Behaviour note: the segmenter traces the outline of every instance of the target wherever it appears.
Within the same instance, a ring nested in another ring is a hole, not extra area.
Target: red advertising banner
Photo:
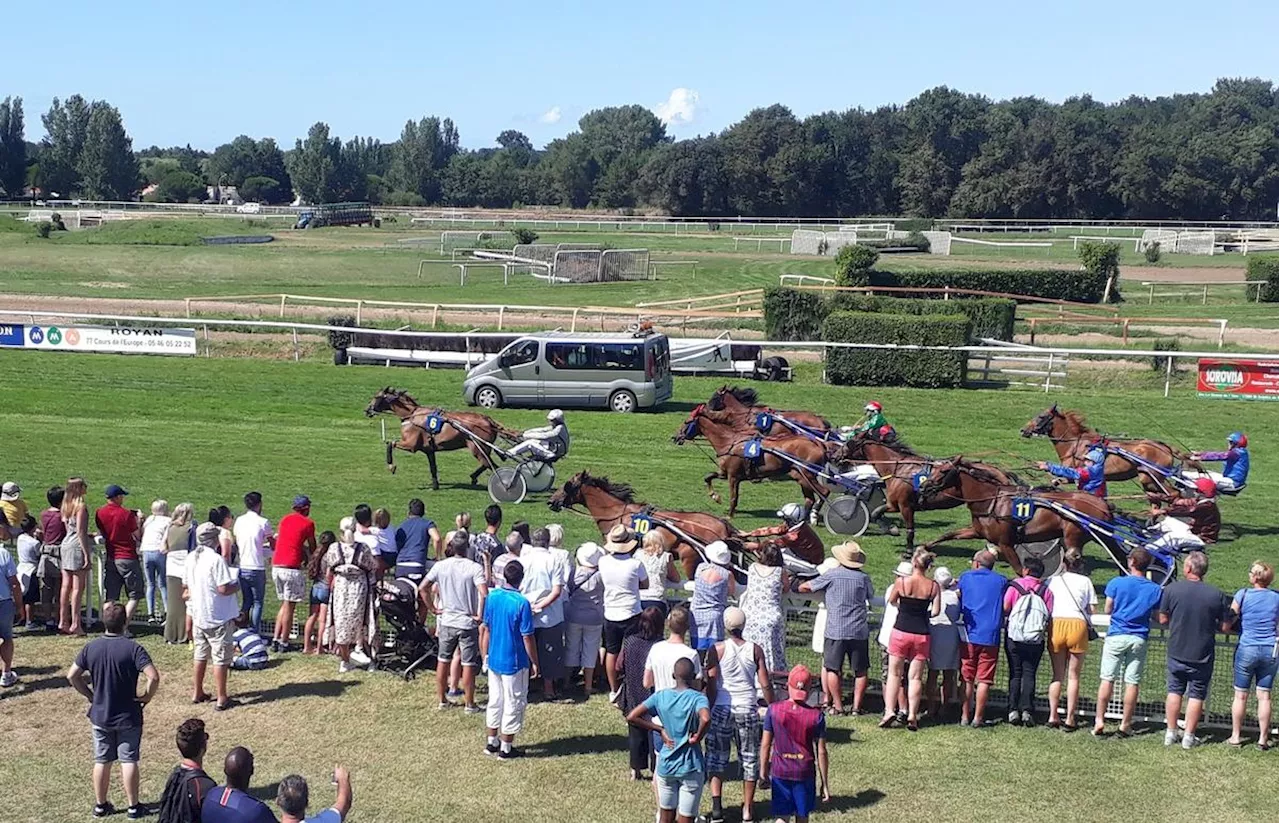
[[[1198,366],[1197,393],[1199,397],[1273,401],[1280,401],[1280,366],[1277,362],[1236,359],[1200,359]]]

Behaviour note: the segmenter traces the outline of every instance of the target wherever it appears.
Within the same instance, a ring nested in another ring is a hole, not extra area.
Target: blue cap
[[[1103,462],[1105,459],[1105,452],[1101,449],[1095,448],[1089,450],[1086,455],[1086,459],[1091,462]]]
[[[1232,444],[1239,443],[1243,438],[1243,434],[1239,431],[1230,433],[1227,438],[1227,442]]]
[[[117,496],[128,495],[129,493],[126,489],[116,484],[111,484],[106,487],[105,492],[105,497],[109,499]]]
[[[295,509],[301,509],[310,506],[311,502],[309,498],[305,495],[296,495],[292,502],[292,507]]]

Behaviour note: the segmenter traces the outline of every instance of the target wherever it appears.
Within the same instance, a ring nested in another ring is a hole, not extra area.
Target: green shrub
[[[763,300],[764,322],[767,339],[775,341],[811,341],[819,338],[823,321],[829,311],[826,298],[819,292],[776,287],[765,288]]]
[[[1090,303],[1101,302],[1107,277],[1084,271],[999,269],[991,270],[930,269],[904,272],[874,271],[870,273],[870,285],[924,288],[941,288],[945,286],[1034,297],[1040,297]]]
[[[1113,242],[1083,241],[1078,250],[1078,257],[1087,272],[1103,279],[1104,287],[1104,295],[1108,293],[1107,284],[1110,283],[1109,302],[1121,302],[1119,291],[1119,264],[1120,246]]]
[[[528,228],[512,228],[511,231],[515,238],[517,244],[522,245],[527,245],[535,243],[539,236],[537,232]]]
[[[354,333],[348,332],[329,330],[328,335],[329,345],[336,350],[346,349],[353,345]],[[337,315],[327,317],[326,324],[330,326],[356,327],[356,318],[351,315]]]
[[[980,338],[991,338],[1006,341],[1013,340],[1016,305],[1015,301],[1002,298],[982,298],[956,299],[943,302],[937,299],[888,297],[838,291],[829,298],[828,312],[851,311],[914,315],[958,314],[968,317],[971,322],[971,337],[967,342],[975,342]]]
[[[42,238],[49,238],[52,228],[52,223],[46,220],[38,223],[35,228],[37,235]]]
[[[932,230],[935,224],[934,220],[930,218],[907,218],[893,221],[893,226],[896,231],[903,231],[915,233]]]
[[[1164,338],[1154,340],[1151,347],[1153,351],[1170,351],[1175,352],[1181,350],[1180,339],[1176,338]],[[1155,356],[1151,358],[1151,366],[1154,371],[1162,373],[1168,368],[1168,361],[1172,360],[1174,370],[1176,372],[1178,361],[1174,358]]]
[[[843,286],[862,286],[868,283],[870,271],[878,259],[879,255],[878,251],[866,245],[860,244],[852,244],[841,247],[835,256],[835,279],[837,284]]]
[[[427,203],[424,198],[416,192],[402,191],[392,191],[383,196],[383,204],[391,206],[414,207],[419,206],[423,206]]]
[[[50,217],[50,221],[52,224],[53,231],[67,231],[67,228],[61,215],[57,212],[52,212]]]
[[[923,351],[889,351],[874,349],[830,349],[827,354],[826,375],[828,382],[840,385],[883,385],[929,387],[955,387],[963,384],[968,356],[966,352]],[[971,332],[971,322],[964,315],[904,315],[858,312],[837,312],[829,315],[823,325],[823,339],[830,342],[847,342],[958,346],[967,344]]]
[[[1280,271],[1280,257],[1269,255],[1251,255],[1247,258],[1246,273],[1246,281],[1254,282],[1263,281],[1263,286],[1246,286],[1246,296],[1249,302],[1257,302],[1276,303],[1278,298],[1278,271]]]
[[[1154,264],[1159,262],[1161,258],[1160,242],[1154,241],[1147,245],[1143,252],[1144,258],[1146,262]]]

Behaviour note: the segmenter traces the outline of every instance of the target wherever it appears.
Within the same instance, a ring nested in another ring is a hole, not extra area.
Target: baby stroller
[[[378,600],[380,611],[390,625],[390,631],[386,633],[377,657],[377,668],[400,674],[406,682],[416,677],[417,670],[423,668],[434,669],[438,646],[437,640],[418,619],[417,604],[417,590],[412,581],[404,579],[383,580],[379,587]]]

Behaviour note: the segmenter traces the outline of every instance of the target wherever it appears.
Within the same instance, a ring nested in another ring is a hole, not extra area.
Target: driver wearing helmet
[[[882,407],[879,402],[871,401],[864,408],[864,418],[852,430],[852,434],[845,436],[846,440],[854,436],[869,433],[874,433],[883,439],[891,439],[894,434],[894,429],[888,422],[882,411]]]
[[[512,456],[532,456],[548,462],[568,454],[570,438],[562,410],[553,409],[547,415],[548,425],[528,430],[523,433],[524,440],[509,451]]]
[[[1195,482],[1195,491],[1170,496],[1155,494],[1148,495],[1153,505],[1150,512],[1152,518],[1165,518],[1157,524],[1161,525],[1167,520],[1178,520],[1189,524],[1191,532],[1205,543],[1217,542],[1221,524],[1220,512],[1216,502],[1217,489],[1213,481],[1207,477],[1200,477]]]
[[[825,548],[820,538],[809,524],[804,507],[796,503],[787,503],[776,513],[784,521],[778,525],[764,527],[744,534],[748,538],[773,538],[785,550],[808,563],[816,565],[822,563],[825,558]],[[744,543],[745,548],[750,551],[757,551],[767,540]]]
[[[1075,481],[1081,491],[1106,499],[1107,491],[1105,476],[1105,465],[1106,453],[1101,443],[1091,446],[1086,454],[1083,465],[1079,467],[1071,467],[1060,464],[1041,461],[1037,464],[1039,468],[1057,477]]]
[[[1211,479],[1219,491],[1233,492],[1242,489],[1246,484],[1250,466],[1247,436],[1240,432],[1233,432],[1227,436],[1228,451],[1193,453],[1190,458],[1197,461],[1224,462],[1222,473],[1207,471],[1202,472],[1192,471],[1184,472],[1183,476],[1193,480],[1203,477]]]

